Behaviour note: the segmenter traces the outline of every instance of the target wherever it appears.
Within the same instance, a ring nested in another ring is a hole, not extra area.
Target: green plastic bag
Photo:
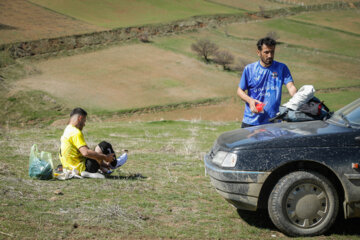
[[[29,161],[29,176],[32,178],[43,180],[48,180],[53,178],[53,165],[51,153],[42,151],[39,155],[39,152],[36,144],[34,144],[31,148],[30,156]]]

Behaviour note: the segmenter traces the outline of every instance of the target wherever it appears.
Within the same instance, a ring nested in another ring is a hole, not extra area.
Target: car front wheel
[[[307,236],[320,235],[330,228],[336,219],[339,206],[339,202],[337,193],[331,182],[323,176],[315,172],[297,171],[284,176],[279,181],[271,192],[268,202],[268,209],[270,217],[276,227],[289,236]]]

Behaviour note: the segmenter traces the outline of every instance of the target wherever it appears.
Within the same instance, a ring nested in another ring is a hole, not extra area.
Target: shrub
[[[142,34],[139,38],[140,41],[144,43],[150,43],[151,41],[150,42],[149,37],[147,33],[143,33],[145,34]]]
[[[234,57],[230,52],[223,50],[224,51],[219,51],[217,52],[215,57],[214,62],[222,66],[224,70],[230,70],[229,65],[233,63],[234,61]]]
[[[191,49],[196,52],[199,57],[203,57],[204,59],[207,63],[210,61],[209,57],[212,56],[213,56],[217,53],[218,49],[218,46],[214,43],[213,43],[206,39],[201,39],[203,40],[198,40],[196,43],[191,45]]]

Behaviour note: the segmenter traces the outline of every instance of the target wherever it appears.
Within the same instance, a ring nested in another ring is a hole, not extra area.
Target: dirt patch
[[[26,88],[41,90],[47,92],[59,101],[64,103],[71,108],[79,105],[88,109],[99,110],[116,110],[151,106],[210,98],[229,96],[234,95],[238,81],[238,77],[217,70],[214,66],[203,63],[183,55],[160,49],[150,45],[139,44],[117,47],[86,54],[49,60],[34,65],[42,74],[21,80],[17,84],[17,89]]]
[[[105,28],[94,26],[48,10],[30,3],[24,0],[2,0],[0,3],[0,44],[13,42],[26,41],[63,36],[105,30]]]
[[[245,104],[239,101],[235,101],[231,100],[231,101],[224,102],[219,104],[207,106],[201,106],[188,109],[179,109],[171,111],[152,113],[141,114],[137,114],[130,116],[114,117],[109,121],[149,121],[172,120],[190,120],[194,121],[198,120],[219,121],[219,122],[226,121],[242,121],[244,109]]]

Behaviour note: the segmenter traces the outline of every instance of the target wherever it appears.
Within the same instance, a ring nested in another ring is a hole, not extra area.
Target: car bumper
[[[211,181],[212,185],[216,188],[217,192],[237,208],[247,210],[255,211],[257,208],[258,200],[263,183],[270,174],[270,172],[243,171],[237,170],[227,170],[220,167],[212,163],[209,155],[206,155],[204,159],[205,165],[206,174],[210,176]]]

